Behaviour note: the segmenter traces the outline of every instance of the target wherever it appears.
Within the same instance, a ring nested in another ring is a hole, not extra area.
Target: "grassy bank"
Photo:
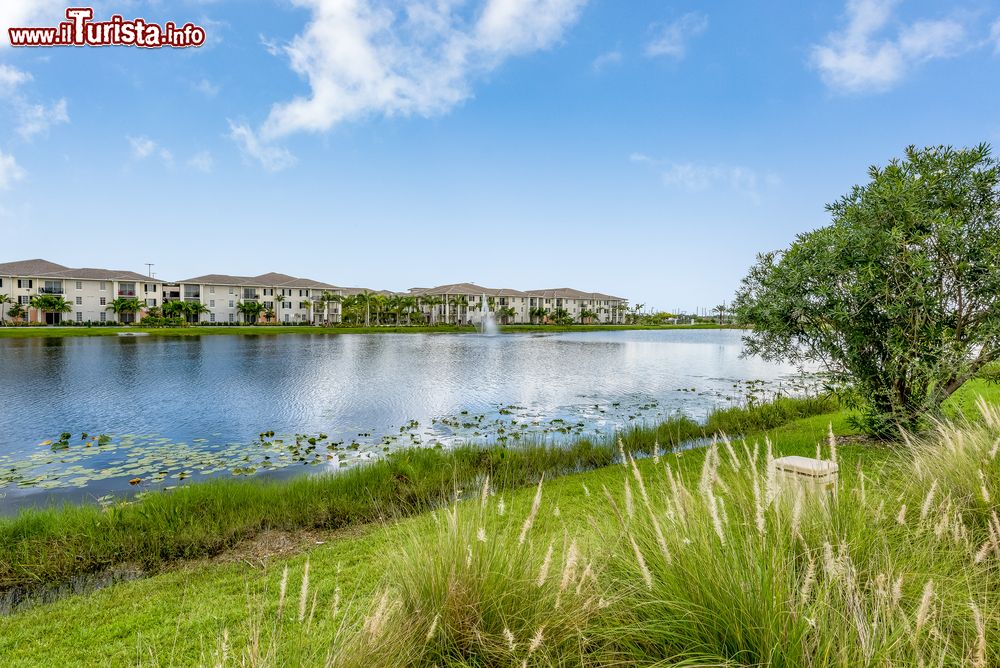
[[[436,326],[384,326],[362,327],[337,326],[327,327],[264,325],[260,326],[200,326],[155,328],[129,327],[0,327],[0,338],[65,338],[99,336],[116,336],[120,333],[143,333],[155,336],[251,335],[305,334],[318,335],[412,333],[475,333],[477,329],[471,326],[440,325]],[[499,327],[503,333],[534,332],[576,332],[632,330],[707,329],[732,328],[713,324],[672,325],[658,326],[636,325],[508,325]]]
[[[869,665],[916,665],[919,656],[945,656],[949,665],[976,665],[981,627],[990,664],[997,659],[997,560],[976,564],[973,552],[949,538],[960,517],[973,545],[985,534],[979,477],[970,467],[985,470],[991,491],[998,491],[997,468],[975,463],[997,433],[948,437],[952,443],[974,444],[966,456],[947,456],[951,449],[937,441],[922,449],[918,474],[911,449],[842,442],[836,450],[841,472],[840,503],[830,515],[809,504],[773,504],[764,511],[766,541],[760,538],[752,482],[767,492],[765,435],[775,456],[831,454],[826,444],[828,424],[839,434],[851,434],[845,411],[799,419],[733,446],[742,469],[735,471],[727,448],[695,450],[637,461],[641,485],[631,467],[610,466],[545,481],[537,504],[535,486],[511,490],[492,477],[485,505],[481,493],[485,478],[460,488],[467,501],[450,511],[361,526],[348,533],[310,533],[285,552],[286,533],[273,532],[217,561],[184,562],[160,575],[39,606],[0,619],[0,652],[4,665],[331,665],[505,665],[644,665],[685,661],[698,664],[857,665],[870,653]],[[720,541],[700,482],[710,480],[726,542]],[[680,524],[666,465],[679,485],[688,520]],[[672,556],[669,567],[662,561],[659,532]],[[643,557],[650,585],[637,561],[632,539]],[[944,513],[949,515],[948,531],[938,536]],[[908,508],[902,525],[896,520],[903,504]],[[970,603],[975,603],[983,622],[978,625]],[[923,605],[928,580],[933,582],[927,605]]]
[[[607,466],[617,452],[611,440],[582,439],[562,447],[524,445],[513,448],[410,449],[393,453],[379,461],[338,474],[277,482],[220,480],[194,484],[175,490],[153,494],[137,502],[104,509],[86,506],[22,512],[17,518],[0,521],[0,590],[62,582],[74,576],[124,564],[135,564],[145,570],[155,570],[168,562],[214,555],[267,530],[336,529],[368,523],[387,516],[404,516],[419,513],[449,500],[454,489],[474,485],[486,475],[510,489],[535,481],[544,471],[550,476]],[[656,442],[664,449],[713,432],[745,433],[774,427],[805,416],[829,412],[836,404],[825,398],[780,399],[772,403],[713,412],[704,426],[685,418],[672,419],[653,427],[635,427],[621,435],[628,451],[649,452]]]
[[[212,560],[183,560],[151,577],[29,608],[0,620],[0,663],[12,666],[53,665],[215,665],[213,655],[225,634],[230,648],[243,648],[252,640],[258,621],[282,637],[269,662],[246,660],[246,665],[291,665],[322,664],[325,654],[347,630],[346,618],[358,621],[357,616],[377,602],[387,574],[397,568],[402,547],[422,536],[431,537],[442,516],[440,511],[403,519],[386,511],[381,520],[337,532],[313,531],[299,532],[267,531]],[[556,477],[546,472],[543,507],[534,521],[532,540],[535,545],[562,538],[567,530],[584,531],[590,524],[603,485],[616,490],[620,483],[620,467],[607,466],[587,472]],[[800,419],[767,432],[777,451],[789,454],[811,454],[831,422],[837,432],[850,433],[843,411]],[[504,500],[506,515],[517,520],[518,528],[531,509],[537,477],[519,489],[507,489],[497,476],[490,479],[495,501]],[[848,476],[860,465],[878,469],[889,450],[872,451],[860,446],[841,447],[841,460]],[[310,562],[310,597],[317,596],[317,613],[308,627],[297,622],[298,597],[306,561]],[[704,453],[697,450],[684,453],[677,461],[688,473],[697,471]],[[276,622],[279,586],[285,566],[290,569],[283,617]],[[459,488],[464,498],[477,499],[484,476]],[[331,616],[336,598],[343,616]],[[243,650],[233,649],[230,656],[237,659]]]

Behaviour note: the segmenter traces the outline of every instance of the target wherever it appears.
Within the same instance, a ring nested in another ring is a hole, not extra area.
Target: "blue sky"
[[[997,143],[1000,138],[1000,3],[974,0],[951,3],[875,0],[810,3],[717,1],[712,3],[591,0],[433,0],[405,3],[364,0],[200,1],[182,2],[97,2],[95,14],[203,24],[210,42],[201,49],[70,48],[0,49],[0,262],[38,256],[73,266],[103,266],[144,271],[146,261],[165,280],[212,272],[247,274],[277,271],[348,285],[396,289],[463,281],[525,289],[569,286],[608,292],[663,309],[709,307],[729,298],[757,252],[776,248],[829,221],[823,206],[865,179],[868,166],[900,155],[905,145]],[[0,27],[56,24],[66,6],[46,0],[4,0]]]

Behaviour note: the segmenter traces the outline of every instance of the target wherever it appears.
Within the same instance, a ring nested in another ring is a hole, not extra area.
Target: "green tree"
[[[585,324],[589,320],[597,318],[598,314],[595,312],[584,307],[581,310],[578,317],[581,324]]]
[[[207,314],[211,311],[202,302],[193,300],[183,302],[183,307],[182,311],[184,315],[189,322],[197,323],[199,321],[201,314]]]
[[[447,301],[452,311],[451,316],[453,324],[457,324],[460,322],[461,310],[468,307],[469,302],[465,295],[454,295]]]
[[[118,297],[111,302],[105,309],[116,314],[118,321],[123,324],[128,324],[134,321],[135,315],[141,311],[145,305],[139,299],[132,297]]]
[[[762,254],[741,285],[734,306],[737,322],[754,330],[745,337],[748,354],[803,363],[818,363],[853,391],[849,394],[863,409],[860,425],[873,434],[891,433],[897,425],[914,428],[923,415],[937,413],[944,399],[1000,355],[1000,171],[986,144],[967,149],[908,147],[905,159],[894,159],[884,168],[870,167],[870,181],[827,207],[833,218],[832,225],[800,235],[787,250]]]
[[[241,316],[244,322],[250,324],[256,324],[261,314],[265,311],[265,307],[261,302],[255,301],[241,301],[236,304],[236,310]]]
[[[573,318],[565,308],[559,307],[552,311],[552,320],[559,325],[563,325],[572,324]]]
[[[37,295],[30,298],[29,306],[37,310],[45,316],[50,313],[59,315],[70,312],[72,309],[71,305],[60,295]],[[53,317],[53,321],[57,323],[59,319]]]
[[[517,313],[516,309],[511,306],[501,306],[497,312],[497,314],[503,324],[510,324],[511,319],[515,317]]]
[[[534,324],[543,324],[549,312],[546,308],[539,306],[537,307],[529,308],[529,317]]]
[[[8,295],[4,294],[0,294],[0,326],[6,325],[5,318],[5,313],[6,305],[12,302],[12,298]]]
[[[14,302],[10,307],[8,311],[8,315],[14,320],[23,320],[27,313],[23,305],[18,302]]]
[[[420,303],[429,307],[429,325],[435,325],[435,307],[444,303],[444,301],[441,297],[434,295],[426,295],[419,298]]]

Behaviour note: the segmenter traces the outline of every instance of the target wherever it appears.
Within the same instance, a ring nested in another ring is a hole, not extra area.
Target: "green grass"
[[[363,327],[341,326],[323,327],[266,325],[262,326],[201,326],[156,328],[130,327],[0,327],[0,338],[65,338],[99,336],[115,336],[124,332],[149,334],[155,336],[249,335],[306,334],[319,335],[389,333],[473,333],[478,330],[472,326],[439,325],[435,326],[383,326]],[[531,332],[547,332],[688,329],[718,329],[731,327],[712,324],[666,325],[660,326],[638,325],[510,325],[499,328],[506,333]]]
[[[246,627],[249,603],[271,614],[276,610],[276,591],[283,566],[290,566],[292,589],[296,594],[305,560],[309,559],[314,590],[326,611],[338,586],[345,606],[360,611],[368,607],[399,557],[400,547],[417,536],[428,535],[436,525],[435,515],[425,514],[398,520],[387,511],[385,521],[364,525],[344,537],[319,535],[326,542],[296,555],[269,559],[264,566],[250,556],[235,563],[182,562],[158,575],[31,608],[0,619],[0,664],[7,666],[34,665],[190,665],[206,661],[225,629],[233,646],[245,644],[252,632]],[[594,510],[594,499],[583,490],[599,495],[602,484],[612,487],[620,484],[620,467],[604,467],[592,471],[555,478],[546,475],[544,511],[540,513],[534,527],[537,542],[562,536],[567,528],[585,529]],[[768,432],[777,449],[787,454],[810,454],[817,440],[823,438],[830,421],[838,432],[850,432],[846,412],[840,411],[798,420]],[[843,447],[840,455],[849,471],[862,462],[868,467],[880,467],[889,451],[872,452],[862,447]],[[531,487],[505,491],[508,515],[520,519],[527,514],[535,491]],[[323,619],[310,630],[308,646],[324,652],[340,627],[336,621]],[[700,451],[685,452],[679,460],[686,471],[697,471],[703,456]],[[481,479],[462,487],[465,496],[476,498]],[[287,665],[295,665],[300,648],[287,647]],[[494,487],[505,489],[501,477],[492,477]],[[291,621],[282,624],[292,634],[297,626]]]

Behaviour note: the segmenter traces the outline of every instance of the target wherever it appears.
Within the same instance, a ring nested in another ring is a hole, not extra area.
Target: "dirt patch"
[[[334,541],[357,538],[386,525],[376,522],[347,527],[335,530],[305,529],[292,531],[278,530],[265,530],[222,553],[206,559],[202,563],[220,564],[243,563],[256,568],[264,568],[270,560],[287,558]]]

